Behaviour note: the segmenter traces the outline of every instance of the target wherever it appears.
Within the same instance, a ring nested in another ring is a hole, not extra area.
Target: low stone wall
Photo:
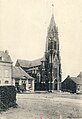
[[[15,107],[16,105],[16,91],[14,86],[0,86],[0,110],[4,109],[8,109],[10,107]]]

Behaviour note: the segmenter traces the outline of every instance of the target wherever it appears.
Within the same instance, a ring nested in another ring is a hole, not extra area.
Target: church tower
[[[48,90],[51,92],[55,91],[53,90],[57,90],[59,91],[61,87],[61,64],[60,59],[59,44],[58,31],[58,27],[57,29],[54,18],[54,14],[52,12],[52,14],[49,27],[48,30],[46,42],[46,47],[45,56],[46,66],[45,64],[45,69],[47,73],[47,78],[46,78],[48,81]]]

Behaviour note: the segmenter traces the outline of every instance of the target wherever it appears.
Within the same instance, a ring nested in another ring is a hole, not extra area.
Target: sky
[[[73,76],[77,76],[82,70],[82,0],[0,0],[0,51],[3,51],[8,50],[15,65],[15,63],[17,59],[33,60],[36,59],[40,58],[44,55],[45,49],[45,45],[46,41],[47,31],[50,21],[52,13],[52,2],[54,5],[54,16],[56,24],[58,27],[59,38],[60,48],[61,61],[62,69],[62,79],[66,79],[67,75]]]

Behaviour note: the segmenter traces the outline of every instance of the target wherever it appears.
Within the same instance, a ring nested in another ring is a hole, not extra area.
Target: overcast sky
[[[43,56],[45,49],[45,45],[47,33],[47,29],[49,25],[52,12],[52,6],[51,8],[52,2],[54,5],[54,15],[55,21],[58,27],[59,35],[60,48],[62,68],[62,74],[64,79],[67,75],[76,76],[78,75],[81,70],[82,72],[82,0],[0,0],[0,50],[8,50],[14,63],[14,65],[17,59],[21,59],[30,60],[37,59]]]

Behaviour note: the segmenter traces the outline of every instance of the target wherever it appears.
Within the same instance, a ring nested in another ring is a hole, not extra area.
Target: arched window
[[[6,80],[5,83],[6,84],[8,84],[10,82]]]
[[[56,79],[57,77],[57,68],[54,68],[53,70],[53,74]]]
[[[56,51],[56,41],[54,41],[54,48]]]
[[[48,44],[48,50],[52,50],[53,48],[53,40],[50,40]]]

